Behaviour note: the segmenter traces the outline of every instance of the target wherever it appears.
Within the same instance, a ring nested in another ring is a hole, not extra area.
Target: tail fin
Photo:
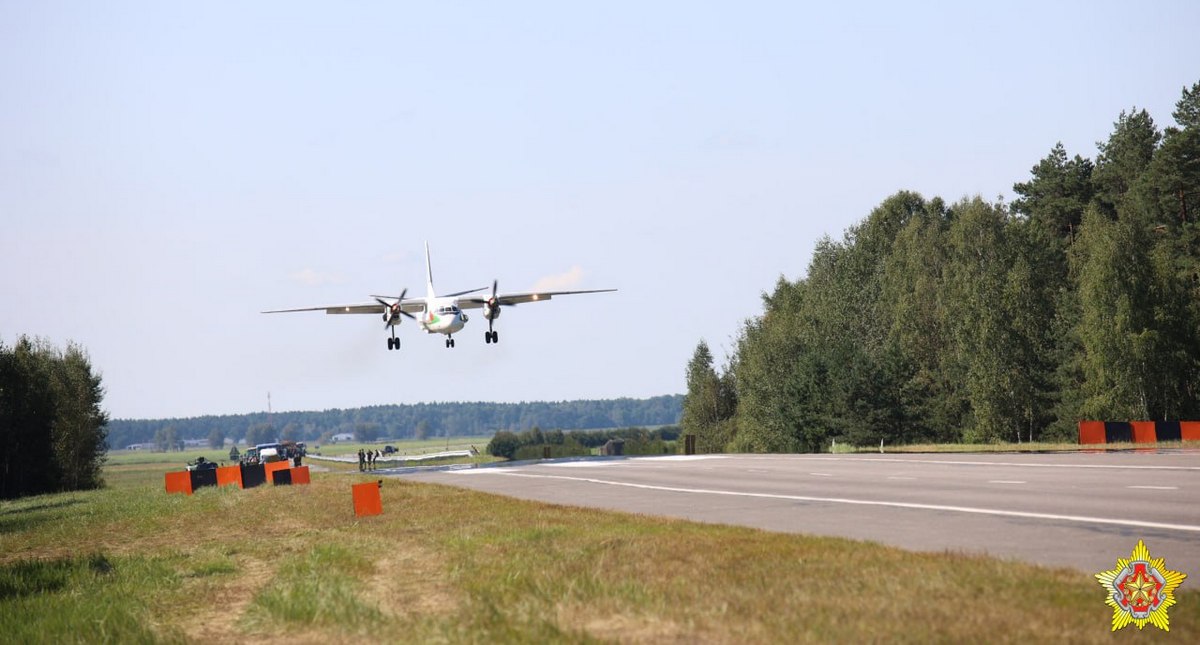
[[[425,251],[427,275],[427,298],[432,299],[436,297],[433,284],[429,247],[427,240],[425,243]]]

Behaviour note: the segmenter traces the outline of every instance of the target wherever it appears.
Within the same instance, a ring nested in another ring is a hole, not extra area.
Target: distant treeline
[[[0,500],[44,493],[94,488],[102,485],[101,472],[105,454],[105,415],[101,408],[103,393],[100,376],[93,373],[89,358],[79,346],[71,344],[63,351],[42,341],[21,336],[12,348],[0,343]]]
[[[300,412],[283,412],[199,417],[182,419],[136,420],[118,419],[109,422],[109,446],[121,449],[133,444],[162,442],[165,435],[170,445],[186,440],[246,439],[250,444],[278,439],[326,443],[337,434],[351,434],[361,441],[392,439],[490,435],[498,430],[525,430],[536,426],[569,429],[587,429],[678,424],[682,406],[683,395],[667,395],[643,399],[583,400],[556,402],[489,403],[479,402],[372,406],[363,408]]]
[[[728,364],[718,373],[707,345],[701,341],[688,367],[688,391],[682,423],[684,432],[697,434],[701,451],[814,451],[827,449],[832,439],[855,444],[1075,440],[1077,419],[1176,419],[1200,417],[1200,85],[1184,90],[1173,114],[1176,125],[1160,130],[1145,110],[1122,111],[1094,160],[1070,154],[1059,143],[1013,188],[1017,198],[1010,203],[973,198],[951,204],[903,191],[889,198],[839,240],[825,238],[816,245],[805,276],[793,282],[782,278],[763,299],[764,312],[745,323]]]

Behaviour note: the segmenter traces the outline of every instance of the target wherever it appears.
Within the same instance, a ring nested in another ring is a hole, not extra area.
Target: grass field
[[[471,642],[794,642],[798,641],[997,642],[1111,642],[1118,639],[1200,642],[1200,594],[1191,591],[1195,577],[1185,581],[1167,635],[1149,625],[1142,633],[1109,634],[1110,613],[1100,586],[1088,574],[954,554],[916,554],[866,543],[789,535],[518,501],[459,489],[391,480],[383,482],[384,515],[356,520],[351,510],[350,484],[373,479],[355,474],[315,473],[310,486],[204,489],[189,497],[164,494],[161,474],[181,463],[176,452],[161,463],[114,459],[106,471],[109,489],[0,502],[0,641],[9,642]],[[1196,563],[1166,563],[1199,577]]]

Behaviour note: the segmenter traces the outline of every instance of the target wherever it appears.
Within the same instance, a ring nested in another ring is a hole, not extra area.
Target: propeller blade
[[[394,311],[403,315],[407,317],[412,320],[417,320],[412,314],[401,309],[400,306],[406,296],[408,289],[404,288],[401,293],[398,299],[394,308]]]

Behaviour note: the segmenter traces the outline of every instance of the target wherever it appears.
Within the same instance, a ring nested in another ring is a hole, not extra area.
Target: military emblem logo
[[[1132,623],[1141,630],[1148,622],[1165,631],[1169,631],[1168,608],[1177,603],[1173,593],[1186,577],[1184,573],[1167,569],[1163,558],[1151,559],[1149,551],[1140,539],[1129,559],[1118,558],[1116,569],[1095,574],[1096,578],[1108,593],[1106,604],[1113,608],[1112,631],[1117,631]]]

